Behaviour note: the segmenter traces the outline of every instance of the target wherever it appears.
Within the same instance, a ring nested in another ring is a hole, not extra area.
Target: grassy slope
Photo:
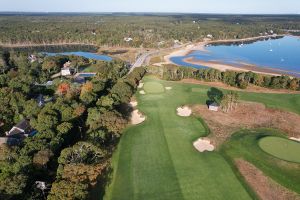
[[[230,162],[237,158],[242,158],[252,163],[266,174],[279,183],[284,186],[300,194],[300,165],[295,163],[284,161],[276,158],[262,151],[258,144],[259,139],[265,136],[274,136],[283,137],[282,133],[278,131],[274,130],[266,129],[260,129],[256,130],[251,130],[253,131],[245,130],[240,131],[234,134],[229,141],[224,144],[221,151]]]
[[[146,77],[144,82],[151,81],[159,82],[166,86],[172,86],[173,90],[160,94],[155,94],[137,95],[139,103],[139,109],[146,114],[147,118],[146,122],[141,125],[128,128],[125,132],[119,145],[118,151],[115,155],[113,164],[114,170],[114,174],[111,186],[107,190],[106,199],[200,199],[247,199],[251,198],[242,186],[227,163],[221,155],[217,152],[200,154],[192,147],[192,142],[199,137],[207,134],[199,119],[193,117],[187,118],[181,118],[176,115],[176,108],[181,105],[186,104],[194,104],[205,103],[207,99],[207,91],[209,87],[205,86],[162,81],[150,77]],[[276,107],[300,113],[300,108],[299,103],[300,99],[300,95],[253,94],[247,93],[241,93],[242,100],[253,100],[264,103],[271,107]]]

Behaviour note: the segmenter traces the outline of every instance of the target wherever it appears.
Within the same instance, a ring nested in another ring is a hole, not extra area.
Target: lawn
[[[106,192],[105,199],[144,200],[150,199],[153,200],[159,199],[164,200],[188,199],[186,200],[201,199],[251,199],[251,192],[247,192],[248,188],[243,186],[236,174],[221,153],[216,151],[212,152],[200,153],[195,150],[192,144],[199,137],[207,135],[208,131],[203,124],[201,119],[194,117],[183,118],[176,115],[176,107],[187,104],[205,104],[207,97],[207,92],[210,87],[205,86],[163,81],[149,76],[144,78],[146,95],[136,94],[139,104],[137,108],[147,116],[147,120],[141,125],[129,127],[124,133],[119,144],[118,148],[113,157],[113,171],[112,182]],[[250,95],[245,93],[241,93],[242,100],[253,99],[273,107],[274,102],[281,98],[280,105],[275,104],[276,107],[300,113],[300,107],[289,101],[292,99],[299,103],[300,95],[284,95],[276,96],[276,99],[270,95],[261,94],[262,98],[255,98]],[[160,93],[146,93],[156,88],[164,89],[164,87],[172,87],[172,90],[161,90]]]
[[[288,141],[281,132],[275,130],[267,129],[258,129],[256,130],[242,130],[234,134],[229,141],[225,143],[221,149],[221,153],[228,159],[230,163],[233,163],[234,159],[241,158],[253,164],[267,175],[282,185],[300,194],[300,165],[292,162],[284,161],[269,154],[265,152],[260,148],[259,143],[261,139],[268,138],[277,138]],[[299,155],[299,149],[298,152]]]

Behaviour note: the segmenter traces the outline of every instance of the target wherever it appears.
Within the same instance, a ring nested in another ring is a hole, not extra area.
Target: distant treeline
[[[42,45],[22,46],[17,46],[17,45],[10,47],[5,47],[0,45],[0,52],[12,51],[21,52],[51,52],[55,53],[62,52],[79,51],[92,52],[96,52],[98,48],[99,47],[94,46],[94,45],[74,44],[67,44],[63,45]]]
[[[291,78],[288,76],[272,76],[251,72],[252,71],[246,72],[228,71],[222,72],[213,68],[203,69],[198,69],[187,67],[183,67],[171,65],[166,65],[159,68],[154,66],[148,67],[148,73],[155,74],[166,80],[178,81],[183,79],[187,79],[189,78],[206,81],[210,82],[219,81],[231,86],[238,87],[242,89],[246,89],[249,84],[264,87],[276,89],[281,89],[300,90],[300,78]]]
[[[213,40],[228,39],[238,39],[258,36],[267,33],[275,33],[280,34],[284,33],[288,30],[300,30],[300,17],[296,15],[294,16],[232,15],[186,15],[182,14],[164,15],[157,15],[153,14],[143,15],[102,15],[98,14],[82,15],[78,14],[70,15],[57,14],[45,15],[40,14],[38,15],[26,15],[22,16],[14,15],[7,15],[0,16],[0,43],[7,44],[16,44],[20,43],[33,44],[76,43],[93,44],[98,46],[149,47],[168,47],[174,45],[174,41],[178,41],[183,43],[200,41],[208,35],[213,35]],[[124,38],[132,38],[132,40],[124,40]]]

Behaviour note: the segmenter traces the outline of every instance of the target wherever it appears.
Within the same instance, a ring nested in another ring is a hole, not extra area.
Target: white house
[[[129,37],[125,37],[124,40],[124,41],[129,42],[133,40],[133,39]]]
[[[209,34],[208,33],[207,38],[213,38],[213,35]]]
[[[219,105],[218,104],[214,102],[215,103],[211,103],[209,106],[209,110],[217,112],[219,109]]]
[[[71,74],[70,65],[71,67],[71,62],[69,61],[64,64],[62,69],[61,70],[61,75],[64,76],[70,76]]]
[[[71,74],[70,68],[62,68],[61,71],[61,75],[64,76],[70,76]]]

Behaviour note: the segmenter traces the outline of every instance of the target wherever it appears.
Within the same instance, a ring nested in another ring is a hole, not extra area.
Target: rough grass
[[[295,141],[278,137],[274,137],[268,136],[270,137],[265,137],[261,139],[260,138],[259,145],[265,152],[278,158],[281,159],[288,161],[300,163],[300,143]]]
[[[206,92],[211,88],[207,86],[162,81],[152,77],[144,77],[146,95],[139,95],[137,92],[137,99],[139,103],[138,108],[147,116],[147,120],[141,125],[129,127],[124,133],[119,144],[118,149],[113,158],[113,173],[112,182],[106,192],[105,199],[145,200],[149,199],[153,200],[157,199],[166,200],[170,199],[175,200],[188,199],[186,200],[201,199],[245,199],[256,198],[246,185],[241,181],[238,174],[226,160],[222,154],[218,152],[212,152],[200,153],[195,150],[192,144],[197,138],[207,135],[208,132],[206,126],[201,123],[202,120],[193,116],[188,118],[182,118],[176,115],[176,108],[181,105],[192,104],[205,104],[207,99]],[[254,94],[240,93],[242,100],[254,100],[265,104],[271,107],[279,107],[279,108],[300,113],[300,106],[297,106],[300,99],[300,95],[290,95]],[[173,89],[166,93],[159,93],[151,94],[151,91],[164,90],[164,86],[169,86]],[[291,180],[285,179],[281,172],[278,179],[283,178],[290,183],[295,182],[295,178]],[[291,177],[291,172],[287,177]]]
[[[221,152],[224,156],[233,165],[235,159],[243,159],[253,164],[258,168],[265,174],[283,186],[292,190],[300,194],[300,166],[299,164],[286,161],[276,158],[265,152],[260,148],[258,143],[260,139],[265,137],[274,136],[278,137],[285,138],[281,132],[275,130],[269,129],[258,129],[256,130],[243,130],[236,133],[231,137],[229,141],[225,143],[221,149]]]

